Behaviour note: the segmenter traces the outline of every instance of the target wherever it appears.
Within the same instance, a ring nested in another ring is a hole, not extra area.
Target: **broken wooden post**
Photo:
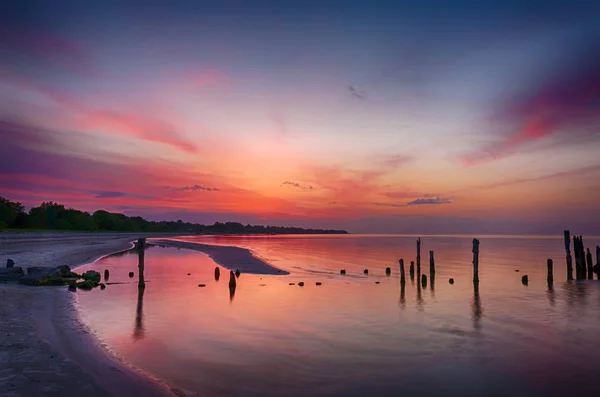
[[[600,245],[596,246],[596,264],[593,269],[594,273],[595,271],[597,275],[597,277],[600,281]]]
[[[547,278],[548,284],[552,284],[553,280],[553,260],[551,259],[547,259]]]
[[[230,270],[230,277],[229,284],[229,288],[235,288],[237,284],[236,279],[234,272]]]
[[[144,269],[145,266],[144,261],[145,246],[146,240],[145,238],[140,238],[137,243],[138,253],[138,267],[139,271],[138,272],[138,288],[145,288]]]
[[[414,261],[411,261],[410,264],[409,271],[411,279],[414,279],[415,268],[414,265],[415,265]]]
[[[586,260],[587,264],[588,279],[593,279],[593,258],[589,248],[587,248]]]
[[[400,260],[399,258],[400,274],[400,281],[403,286],[405,283],[405,273],[404,262],[402,258]]]
[[[472,248],[473,256],[473,282],[478,283],[479,281],[478,273],[479,253],[479,245],[480,243],[478,239],[474,238],[473,241],[473,250]]]
[[[421,243],[420,236],[417,240],[417,256],[416,260],[417,264],[417,273],[420,273],[420,266],[421,264],[420,259]]]
[[[433,250],[430,250],[429,252],[430,260],[429,258],[430,264],[430,274],[434,274],[435,272],[434,252]]]
[[[391,273],[391,269],[390,267],[386,267],[385,272],[388,277]]]
[[[566,256],[567,272],[567,277],[568,281],[573,279],[573,269],[571,252],[570,245],[570,231],[565,229],[564,234],[564,240]]]
[[[426,288],[427,284],[427,276],[424,274],[422,274],[421,277],[421,283],[423,288]]]
[[[104,281],[108,281],[109,279],[109,270],[107,269],[105,269],[104,274]]]
[[[220,270],[218,266],[216,268],[215,266],[214,273],[214,277],[215,281],[219,281],[220,275]]]

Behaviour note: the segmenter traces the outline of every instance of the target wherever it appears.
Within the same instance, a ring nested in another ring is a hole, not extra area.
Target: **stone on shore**
[[[385,273],[387,274],[385,275],[390,275],[391,273],[391,269],[390,267],[386,267]]]
[[[7,259],[6,269],[7,268],[13,268],[15,263],[12,259]]]
[[[134,272],[129,272],[129,277],[132,278],[134,277]]]
[[[366,275],[368,275],[368,271],[369,273],[368,269],[364,269],[363,273]]]
[[[318,286],[322,285],[322,282],[316,282],[317,287]]]
[[[298,282],[298,286],[304,286],[304,282]]]
[[[450,278],[449,281],[450,284],[454,284],[454,279],[452,278]]]
[[[206,284],[198,284],[198,287],[206,287]]]
[[[522,278],[522,284],[524,285],[528,285],[528,275],[523,275]]]

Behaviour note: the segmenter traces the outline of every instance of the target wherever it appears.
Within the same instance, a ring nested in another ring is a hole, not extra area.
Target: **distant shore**
[[[0,389],[15,397],[38,395],[57,396],[71,395],[102,396],[129,396],[133,395],[154,396],[181,396],[190,394],[171,387],[136,370],[109,354],[79,320],[72,293],[65,287],[34,287],[12,284],[0,284],[0,344],[6,348],[8,365],[0,380]],[[289,274],[270,265],[244,248],[193,243],[171,239],[179,235],[168,233],[88,233],[19,232],[0,234],[0,267],[4,265],[10,257],[18,267],[68,265],[72,268],[93,262],[104,256],[133,248],[132,241],[143,237],[155,244],[195,250],[204,252],[220,265],[232,270],[237,269],[244,273],[277,274]]]

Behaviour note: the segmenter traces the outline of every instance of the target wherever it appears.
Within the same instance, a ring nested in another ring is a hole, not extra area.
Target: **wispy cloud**
[[[452,203],[449,199],[443,198],[439,197],[431,198],[426,198],[428,197],[420,198],[416,199],[405,204],[408,206],[421,205],[431,205],[448,204]]]
[[[96,193],[94,197],[97,198],[116,198],[125,197],[127,194],[125,192],[115,191],[101,191]]]
[[[575,55],[571,56],[569,65],[538,83],[525,88],[530,94],[513,98],[495,110],[492,120],[493,125],[508,125],[497,133],[492,134],[493,141],[463,155],[460,159],[464,165],[471,166],[507,157],[526,149],[528,144],[539,141],[554,135],[567,135],[572,143],[577,143],[587,134],[598,134],[598,128],[580,128],[585,125],[593,125],[600,122],[600,54],[597,50],[599,42],[589,48],[580,48]]]
[[[303,185],[296,182],[286,181],[284,182],[283,182],[281,186],[289,185],[290,186],[303,190],[312,190],[315,188],[311,185]]]
[[[171,188],[177,191],[195,191],[193,192],[202,191],[206,191],[210,192],[215,191],[219,191],[219,189],[214,187],[208,187],[199,185],[195,184],[197,185],[179,187]]]
[[[408,204],[389,203],[373,202],[369,203],[376,206],[386,207],[390,207],[395,208],[404,207]]]
[[[363,100],[366,99],[366,95],[364,91],[358,89],[351,85],[350,86],[349,84],[348,89],[351,95],[352,96],[357,99]]]

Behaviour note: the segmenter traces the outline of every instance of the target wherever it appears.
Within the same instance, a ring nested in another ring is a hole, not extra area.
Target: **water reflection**
[[[145,332],[143,318],[143,300],[145,288],[138,288],[137,303],[136,312],[135,325],[133,335],[133,340],[139,340],[145,338]]]
[[[423,303],[421,287],[421,282],[419,281],[418,280],[416,284],[417,286],[417,297],[416,301],[417,305],[416,306],[417,310],[422,311],[424,310]],[[420,278],[420,273],[418,273],[416,278]]]
[[[433,271],[430,275],[430,284],[431,296],[435,298],[435,274]]]
[[[556,298],[552,280],[548,280],[547,296],[549,301],[550,305],[554,307],[556,303]]]
[[[406,305],[405,294],[405,283],[401,283],[400,296],[400,307],[404,310]]]
[[[473,293],[472,314],[473,327],[478,332],[481,328],[481,324],[480,324],[483,311],[482,309],[480,296],[479,291],[479,283],[475,282],[473,284]]]
[[[232,302],[235,296],[236,287],[235,285],[231,286],[230,284],[229,289],[229,294],[230,302]]]

